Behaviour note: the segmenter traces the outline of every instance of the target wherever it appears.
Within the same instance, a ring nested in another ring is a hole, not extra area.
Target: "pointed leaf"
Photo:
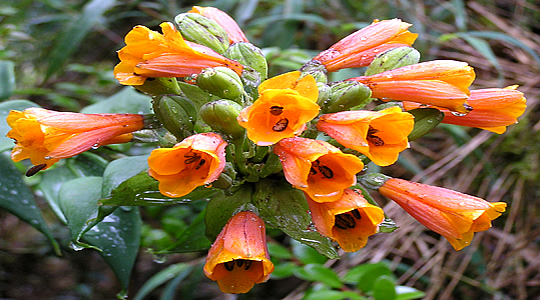
[[[206,226],[205,225],[205,210],[203,210],[193,221],[181,234],[176,242],[167,249],[155,251],[156,254],[177,253],[191,252],[207,250],[211,246],[211,241],[206,238],[205,235]]]
[[[7,99],[11,96],[15,87],[15,79],[14,68],[15,64],[11,61],[0,61],[0,101]]]
[[[384,275],[379,277],[378,277],[373,286],[373,296],[375,300],[395,300],[396,296],[395,283],[392,277]]]
[[[22,220],[28,223],[42,233],[48,238],[57,254],[60,255],[60,248],[52,233],[43,218],[41,212],[36,203],[32,191],[24,184],[23,176],[16,168],[11,160],[0,154],[0,207],[13,214]]]
[[[332,288],[336,288],[337,289],[342,288],[344,284],[340,280],[336,273],[330,268],[325,267],[320,264],[309,264],[303,267],[305,268],[298,269],[294,274],[303,279],[311,281],[317,281],[327,285]]]
[[[128,113],[143,114],[151,112],[151,97],[141,94],[131,87],[124,87],[123,89],[106,99],[97,103],[88,106],[81,110],[81,113]]]
[[[154,275],[148,280],[145,283],[140,289],[133,299],[134,300],[142,300],[147,298],[145,297],[159,286],[170,280],[175,277],[177,278],[179,277],[184,278],[192,271],[192,266],[184,263],[180,263],[178,264],[172,265]]]
[[[27,108],[32,107],[38,107],[40,106],[30,101],[24,100],[11,100],[0,103],[0,151],[2,151],[13,148],[15,142],[11,139],[6,137],[6,134],[12,129],[7,123],[6,119],[8,115],[11,110],[15,110],[22,111]]]
[[[147,160],[150,155],[144,155],[142,156],[137,156],[122,158],[113,161],[108,165],[103,174],[103,179],[102,196],[105,197],[109,196],[113,190],[117,188],[121,183],[129,179],[142,172],[148,170],[148,165]]]

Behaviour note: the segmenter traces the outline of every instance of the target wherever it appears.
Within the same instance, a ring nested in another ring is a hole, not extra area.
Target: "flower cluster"
[[[366,245],[368,238],[378,232],[385,218],[384,212],[371,198],[364,188],[372,189],[394,201],[426,227],[444,236],[457,251],[470,244],[474,233],[489,229],[492,221],[505,211],[506,203],[493,203],[454,191],[374,174],[363,174],[367,165],[389,166],[396,162],[400,153],[409,147],[410,134],[416,130],[427,132],[440,122],[440,114],[444,114],[443,123],[474,127],[501,133],[525,111],[525,98],[515,87],[469,91],[476,74],[466,62],[438,60],[419,63],[418,52],[411,46],[418,35],[407,31],[411,25],[398,19],[377,22],[348,36],[316,56],[299,70],[268,78],[266,60],[262,52],[249,41],[234,20],[222,11],[211,7],[195,7],[190,12],[177,16],[174,23],[161,23],[162,34],[142,26],[135,26],[125,37],[126,46],[118,52],[120,62],[113,71],[120,84],[130,85],[154,96],[153,106],[156,117],[177,140],[175,145],[153,150],[148,159],[148,175],[159,182],[159,192],[168,197],[190,197],[195,188],[212,184],[226,197],[247,186],[257,186],[263,180],[287,182],[301,194],[317,231],[347,252],[357,251]],[[17,142],[11,156],[15,162],[29,157],[34,165],[27,175],[32,175],[60,160],[101,145],[131,141],[132,132],[145,128],[145,116],[126,114],[86,114],[64,113],[32,108],[21,112],[12,110],[7,122],[13,129],[7,134]],[[224,293],[246,293],[256,284],[267,280],[274,268],[266,247],[265,222],[257,210],[268,210],[263,201],[248,199],[250,206],[230,207],[230,217],[209,251],[204,270],[209,279],[216,280]],[[329,83],[327,75],[342,68],[367,67],[366,75]],[[436,109],[441,113],[415,120],[415,112]],[[384,103],[368,111],[365,105],[377,98]]]

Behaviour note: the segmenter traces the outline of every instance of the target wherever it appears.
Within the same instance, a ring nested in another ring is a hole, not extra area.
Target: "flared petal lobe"
[[[337,241],[341,248],[348,252],[353,252],[357,251],[365,246],[369,236],[373,235],[378,232],[378,228],[384,219],[384,213],[382,209],[367,202],[360,192],[355,190],[346,189],[341,198],[333,202],[327,202],[321,203],[314,201],[307,195],[306,196],[311,213],[311,216],[317,230],[323,235]]]
[[[499,217],[506,208],[506,202],[497,202],[491,203],[479,198],[443,188],[393,178],[388,180],[378,189],[382,195],[394,201],[419,222],[431,230],[444,236],[456,250],[460,250],[469,245],[475,232],[484,231],[491,227],[491,221]]]
[[[144,26],[136,26],[125,37],[126,46],[117,52],[121,61],[115,68],[114,71],[115,78],[122,84],[127,85],[142,85],[148,77],[183,77],[200,73],[203,69],[220,66],[224,66],[229,68],[241,75],[243,68],[242,64],[224,57],[207,47],[193,43],[184,40],[182,36],[170,22],[165,22],[160,25],[164,33],[162,34],[151,30]]]
[[[411,46],[418,34],[411,33],[407,29],[412,25],[396,19],[374,22],[374,23],[346,37],[326,50],[317,55],[313,60],[322,63],[328,72],[332,72],[346,68],[353,68],[367,66],[372,62],[375,56],[387,50],[399,47]]]
[[[320,108],[316,102],[318,96],[318,92],[315,79],[311,76],[307,76],[300,78],[300,72],[297,71],[284,74],[264,81],[259,87],[259,98],[250,106],[243,109],[238,117],[238,123],[247,130],[247,134],[248,138],[258,145],[263,146],[271,145],[284,138],[293,137],[301,134],[305,127],[305,123],[310,121],[318,115]]]
[[[249,42],[245,35],[238,25],[234,19],[224,12],[216,8],[212,7],[207,7],[193,6],[192,9],[189,13],[196,13],[213,20],[217,22],[227,33],[231,44],[238,42]]]
[[[365,155],[376,164],[380,166],[387,166],[392,164],[397,160],[399,153],[408,147],[408,137],[414,126],[414,118],[411,114],[404,112],[398,107],[392,107],[379,111],[346,111],[330,114],[322,115],[317,123],[317,127],[320,131],[324,132],[344,146],[358,151]]]
[[[303,191],[313,200],[319,202],[330,202],[338,200],[343,194],[344,189],[356,184],[356,174],[363,170],[364,165],[361,160],[354,155],[342,153],[339,149],[326,142],[304,138],[295,137],[281,140],[274,147],[274,151],[279,157],[283,167],[283,171],[286,179],[294,187]]]
[[[12,152],[12,160],[18,161],[29,158],[35,166],[41,165],[40,170],[45,169],[62,159],[74,156],[95,147],[115,143],[129,142],[133,136],[129,133],[142,129],[144,125],[144,116],[136,114],[86,114],[66,112],[59,112],[38,108],[29,108],[21,112],[13,110],[8,114],[7,123],[12,129],[7,133],[7,137],[14,139],[16,144]]]
[[[505,132],[507,126],[517,123],[517,118],[521,116],[525,111],[526,107],[526,99],[522,93],[516,90],[517,86],[511,86],[503,89],[498,88],[475,90],[471,90],[470,98],[466,101],[474,109],[466,115],[457,115],[444,108],[435,107],[443,112],[445,116],[442,123],[478,128],[494,132],[500,134]],[[404,102],[403,105],[406,110],[423,107],[416,103],[408,102]]]
[[[148,163],[150,168],[149,173],[152,177],[159,181],[159,189],[162,194],[171,197],[178,197],[185,196],[199,186],[209,184],[217,179],[220,175],[226,165],[225,150],[227,143],[217,133],[201,133],[189,137],[183,140],[172,148],[162,148],[153,150],[148,159]]]
[[[470,111],[470,107],[466,103],[470,93],[468,89],[475,77],[473,69],[464,62],[449,60],[437,60],[403,67],[368,76],[362,76],[348,79],[350,80],[357,81],[366,85],[372,90],[372,97],[380,99],[384,101],[392,100],[403,101],[409,101],[446,108],[452,111],[462,113],[466,113]]]
[[[255,284],[267,281],[274,268],[269,256],[266,243],[265,225],[263,220],[254,213],[247,211],[236,213],[231,219],[230,219],[216,239],[209,251],[204,268],[204,272],[208,278],[217,282],[222,292],[234,294],[241,293],[247,293]]]

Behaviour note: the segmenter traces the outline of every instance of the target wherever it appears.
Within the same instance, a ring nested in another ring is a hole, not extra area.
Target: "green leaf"
[[[116,160],[111,162],[104,171],[103,176],[102,196],[107,197],[111,194],[113,190],[117,188],[120,184],[142,172],[148,170],[148,164],[147,160],[149,155],[142,156],[137,156],[122,158]]]
[[[349,283],[353,284],[357,284],[359,289],[365,292],[371,291],[373,289],[373,285],[377,278],[381,276],[393,276],[393,274],[385,263],[379,262],[381,263],[364,264],[357,266],[353,268],[344,276],[343,281]]]
[[[140,289],[133,299],[134,300],[142,300],[147,298],[145,297],[149,294],[159,286],[175,277],[177,278],[179,277],[183,279],[191,272],[192,268],[189,264],[183,263],[172,265],[154,275],[148,280],[144,284]]]
[[[13,110],[23,111],[25,109],[32,107],[38,107],[40,106],[30,101],[24,100],[11,100],[0,103],[0,151],[2,151],[13,148],[14,144],[14,141],[5,135],[12,129],[7,123],[6,119],[10,111]]]
[[[98,201],[101,197],[102,177],[82,177],[64,183],[59,191],[58,200],[61,210],[66,218],[68,227],[71,233],[71,238],[72,246],[79,251],[80,247],[87,248],[94,248],[99,250],[99,248],[81,242],[80,239],[87,231],[112,212],[115,208],[102,206],[98,206]]]
[[[303,298],[301,299],[306,300],[341,300],[345,299],[356,300],[367,299],[351,291],[347,291],[325,290],[319,290],[317,291],[313,291],[308,294]]]
[[[131,87],[124,87],[123,89],[106,99],[97,103],[88,106],[82,109],[80,113],[123,113],[146,114],[151,112],[151,97],[141,94]]]
[[[207,204],[205,221],[206,225],[206,235],[210,240],[214,240],[221,231],[230,218],[238,211],[243,210],[242,208],[248,207],[251,202],[253,191],[252,185],[248,184],[244,184],[232,195],[226,195],[222,192],[215,195]]]
[[[179,236],[177,241],[167,249],[155,251],[156,254],[175,253],[191,252],[207,250],[211,246],[211,241],[205,237],[205,210],[203,210],[195,219],[185,231]]]
[[[421,108],[407,111],[414,116],[414,127],[412,131],[408,137],[410,141],[417,139],[423,136],[428,133],[439,124],[444,118],[444,114],[438,110],[433,108]]]
[[[219,98],[201,90],[197,85],[190,84],[183,82],[177,82],[184,95],[193,102],[198,109],[203,105],[214,100],[218,100]]]
[[[315,249],[311,247],[301,243],[295,240],[292,240],[291,243],[294,255],[298,260],[304,264],[308,264],[315,263],[322,264],[327,261],[327,257],[318,253]]]
[[[423,298],[425,295],[425,293],[414,288],[406,286],[397,286],[395,287],[396,293],[396,300],[407,300]]]
[[[495,67],[499,74],[499,75],[503,75],[503,70],[496,56],[491,47],[487,41],[483,39],[469,35],[465,32],[463,33],[458,33],[456,34],[464,39],[483,56]]]
[[[336,288],[337,289],[342,288],[344,284],[340,280],[336,273],[331,269],[320,264],[309,264],[303,267],[296,270],[295,275],[302,279],[310,281],[317,281],[327,285],[332,288]]]
[[[48,238],[57,254],[60,255],[60,248],[52,233],[43,218],[41,212],[37,206],[32,191],[25,185],[22,174],[16,168],[11,160],[0,154],[0,207],[13,214],[41,232]]]
[[[332,246],[327,238],[320,235],[317,231],[309,229],[311,224],[311,218],[308,213],[308,206],[304,195],[300,190],[292,188],[289,184],[285,182],[266,179],[257,182],[256,189],[253,198],[254,205],[258,208],[260,216],[271,226],[281,230],[294,239],[313,248],[323,255],[331,259],[335,259],[339,257],[336,251]]]
[[[296,272],[298,268],[302,268],[293,263],[294,262],[283,262],[285,263],[281,263],[275,264],[274,270],[271,274],[271,278],[274,279],[282,279],[290,277]],[[271,256],[273,259],[272,255]]]
[[[395,283],[394,279],[390,276],[383,275],[383,276],[378,277],[374,283],[372,291],[373,293],[373,297],[377,300],[395,300],[396,298]]]
[[[0,61],[0,101],[7,99],[11,96],[15,87],[15,77],[14,68],[15,64],[11,61]]]
[[[115,4],[116,0],[92,0],[85,5],[81,15],[70,23],[67,29],[56,43],[48,59],[49,64],[46,74],[46,79],[60,70],[64,63],[79,47],[86,35],[91,31],[92,27],[101,21],[104,13]]]
[[[289,249],[275,242],[269,242],[267,245],[270,256],[271,257],[273,258],[290,259],[292,258],[292,254],[289,250]]]
[[[99,253],[113,270],[123,287],[123,291],[127,290],[131,273],[138,253],[141,236],[141,218],[137,208],[126,207],[122,207],[106,217],[82,236],[82,239],[89,244],[97,248],[102,249]]]

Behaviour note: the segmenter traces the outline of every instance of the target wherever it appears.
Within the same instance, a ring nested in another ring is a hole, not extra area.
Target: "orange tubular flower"
[[[204,272],[208,278],[217,282],[222,292],[234,294],[241,293],[246,293],[257,283],[261,283],[267,281],[274,268],[269,256],[266,243],[265,226],[264,221],[253,212],[245,211],[236,214],[230,219],[216,239],[209,251],[204,268]]]
[[[258,145],[263,146],[271,145],[284,138],[293,137],[300,134],[305,128],[305,123],[311,120],[317,116],[320,108],[317,104],[318,91],[315,79],[310,75],[300,78],[301,73],[298,71],[293,71],[267,80],[260,84],[258,89],[259,93],[259,98],[250,106],[242,110],[238,118],[238,123],[247,130],[248,138]]]
[[[372,90],[372,97],[386,101],[390,100],[409,101],[441,107],[460,113],[466,113],[471,110],[466,101],[470,95],[468,89],[475,77],[474,71],[467,63],[463,62],[448,60],[436,60],[403,67],[395,69],[369,76],[362,76],[349,79],[350,80],[357,81],[366,85]]]
[[[150,168],[149,173],[152,177],[159,181],[159,189],[162,194],[171,197],[180,197],[186,195],[195,189],[196,187],[211,183],[219,177],[226,164],[225,153],[226,142],[217,133],[201,133],[189,137],[177,144],[172,148],[166,148],[156,149],[151,152],[148,162]]]
[[[380,166],[387,166],[392,164],[397,160],[399,153],[408,147],[408,137],[414,126],[414,118],[411,114],[404,112],[398,107],[391,107],[380,111],[346,111],[330,114],[322,115],[317,125],[318,129],[327,134],[344,146],[358,151],[364,154],[376,164]]]
[[[295,137],[281,140],[275,145],[273,150],[279,157],[283,167],[283,171],[287,181],[293,185],[294,187],[303,191],[312,199],[317,202],[331,202],[340,199],[345,189],[356,184],[356,174],[363,170],[364,165],[360,159],[354,155],[342,153],[339,149],[326,142],[304,138]]]
[[[339,200],[332,202],[319,203],[311,199],[306,195],[311,214],[312,219],[318,231],[323,235],[337,241],[343,250],[350,252],[354,252],[364,247],[367,243],[368,237],[377,233],[379,224],[383,223],[384,217],[384,213],[382,209],[367,202],[360,192],[350,189],[346,189]]]
[[[526,100],[521,92],[516,90],[517,86],[511,86],[503,89],[498,88],[475,90],[471,90],[470,98],[466,101],[474,109],[465,116],[457,116],[453,114],[448,110],[436,107],[435,108],[440,109],[446,115],[442,123],[458,125],[479,128],[501,134],[505,132],[507,126],[517,123],[517,118],[523,114],[526,108]],[[423,106],[410,102],[403,102],[404,108],[408,110],[421,107]]]
[[[479,198],[443,188],[431,186],[399,179],[392,178],[388,180],[379,188],[379,192],[384,196],[394,201],[398,204],[409,214],[426,227],[444,236],[456,250],[460,250],[469,245],[475,232],[485,231],[491,227],[491,221],[499,217],[506,207],[506,203],[500,202],[491,203]]]
[[[29,158],[34,166],[26,175],[30,176],[41,170],[46,169],[61,159],[71,157],[96,147],[109,144],[130,142],[132,137],[131,133],[144,128],[144,116],[136,114],[86,114],[66,112],[59,112],[38,108],[29,108],[22,111],[11,110],[7,118],[7,123],[12,129],[7,133],[7,137],[14,139],[16,143],[11,156],[13,161],[19,161]]]
[[[249,42],[249,41],[244,34],[234,19],[224,12],[216,8],[212,7],[207,7],[193,6],[191,11],[187,13],[196,13],[213,20],[217,22],[227,33],[231,44],[238,42]]]
[[[243,68],[242,64],[224,57],[207,47],[193,43],[184,40],[182,36],[170,22],[165,22],[160,25],[163,31],[163,35],[157,32],[151,30],[144,26],[136,26],[125,37],[126,46],[119,50],[118,54],[121,61],[114,69],[115,78],[122,84],[127,85],[142,85],[148,77],[183,77],[194,74],[200,73],[203,69],[211,67],[224,66],[229,68],[241,75]]]
[[[346,37],[326,50],[317,55],[313,60],[322,63],[328,72],[333,72],[342,69],[360,67],[369,65],[373,60],[376,55],[390,49],[406,46],[411,46],[419,34],[410,33],[407,29],[412,25],[393,18],[392,20],[376,21],[372,24]]]

